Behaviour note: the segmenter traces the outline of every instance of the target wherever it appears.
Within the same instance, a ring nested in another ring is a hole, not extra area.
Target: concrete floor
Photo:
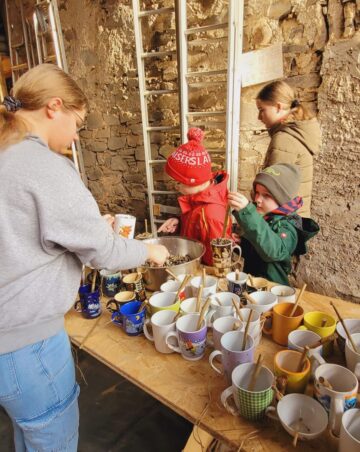
[[[86,353],[77,351],[78,364],[85,377],[87,385],[78,373],[78,381],[81,387],[81,391],[79,399],[80,413],[80,435],[78,452],[177,452],[182,450],[192,430],[192,425],[188,422],[99,362]],[[0,452],[14,452],[11,423],[5,412],[0,407]]]

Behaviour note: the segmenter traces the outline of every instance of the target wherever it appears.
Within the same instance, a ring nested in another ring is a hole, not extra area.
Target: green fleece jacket
[[[320,227],[312,219],[302,218],[298,214],[293,214],[286,216],[269,214],[267,220],[257,212],[254,204],[250,203],[240,211],[233,211],[233,215],[241,226],[243,231],[243,235],[241,239],[242,256],[244,257],[244,272],[249,273],[255,276],[261,276],[275,282],[288,285],[289,283],[288,276],[291,270],[291,257],[294,255],[301,255],[306,253],[306,241],[318,233]]]

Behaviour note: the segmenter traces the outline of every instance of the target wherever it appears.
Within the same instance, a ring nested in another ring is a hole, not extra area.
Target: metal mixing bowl
[[[143,240],[143,243],[164,245],[169,251],[170,255],[190,255],[191,259],[189,262],[184,263],[167,267],[153,267],[143,266],[142,269],[146,289],[153,291],[160,290],[160,286],[169,279],[169,275],[166,271],[166,268],[169,268],[175,275],[186,274],[191,274],[195,275],[200,267],[200,262],[202,257],[205,252],[205,247],[201,242],[194,240],[181,237],[175,237],[165,236],[156,238],[148,239]]]

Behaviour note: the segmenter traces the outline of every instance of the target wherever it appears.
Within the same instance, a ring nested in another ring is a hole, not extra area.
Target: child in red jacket
[[[212,265],[212,255],[210,243],[212,239],[221,237],[227,205],[228,188],[227,190],[228,174],[224,171],[211,173],[211,158],[202,144],[204,133],[200,128],[191,128],[188,132],[188,142],[176,149],[168,158],[165,169],[168,175],[178,182],[177,189],[182,195],[178,199],[182,214],[180,220],[180,235],[189,238],[198,240],[204,244],[206,249],[203,259],[203,264]],[[179,218],[170,218],[159,228],[158,232],[175,233],[179,224]],[[227,228],[227,237],[231,237],[231,221]]]

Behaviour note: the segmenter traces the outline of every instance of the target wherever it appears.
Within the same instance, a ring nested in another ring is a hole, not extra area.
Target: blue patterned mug
[[[109,297],[113,297],[120,291],[121,285],[121,273],[119,272],[115,272],[103,269],[100,272],[102,283],[102,291],[105,296]]]
[[[100,292],[98,288],[93,292],[91,292],[91,284],[86,284],[79,287],[79,295],[80,299],[75,303],[74,307],[77,312],[81,312],[84,317],[91,319],[100,316],[101,312],[100,296]]]

